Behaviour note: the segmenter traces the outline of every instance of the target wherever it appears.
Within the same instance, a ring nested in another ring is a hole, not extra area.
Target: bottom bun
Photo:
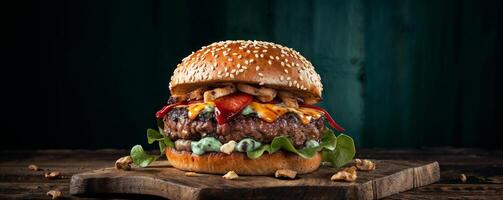
[[[172,148],[168,148],[165,152],[171,165],[179,169],[186,171],[190,171],[202,173],[219,174],[224,174],[230,171],[234,171],[239,175],[270,175],[274,174],[276,170],[283,169],[288,169],[296,171],[299,174],[309,173],[318,169],[321,163],[322,155],[318,153],[310,159],[305,159],[297,155],[291,153],[279,151],[272,154],[265,153],[260,157],[256,159],[251,159],[247,157],[245,153],[235,152],[228,154],[217,152],[211,152],[200,155],[195,155],[190,152],[184,151],[178,151]]]

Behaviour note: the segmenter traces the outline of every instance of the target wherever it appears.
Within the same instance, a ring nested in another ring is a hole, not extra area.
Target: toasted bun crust
[[[230,171],[234,171],[239,175],[270,175],[274,174],[276,170],[283,169],[288,169],[296,171],[300,174],[310,173],[318,169],[321,163],[321,154],[319,153],[312,158],[306,159],[296,155],[279,151],[272,154],[264,153],[261,157],[254,160],[248,158],[245,153],[234,152],[228,155],[223,153],[215,152],[208,153],[198,156],[185,151],[178,151],[172,148],[168,148],[165,152],[170,162],[174,167],[182,170],[202,173],[219,174],[224,174]]]
[[[312,64],[295,50],[276,44],[268,42],[237,40],[239,41],[231,41],[219,42],[203,47],[182,60],[182,63],[178,64],[171,79],[170,86],[170,91],[172,95],[178,95],[185,94],[199,87],[229,82],[238,82],[261,85],[268,87],[285,90],[293,93],[299,97],[320,100],[323,88],[319,75],[315,70]]]

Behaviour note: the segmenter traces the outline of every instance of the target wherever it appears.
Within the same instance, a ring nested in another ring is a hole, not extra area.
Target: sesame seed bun
[[[189,92],[202,86],[207,86],[216,85],[220,83],[237,82],[252,84],[282,90],[286,90],[301,98],[314,100],[313,104],[321,99],[323,87],[319,75],[309,61],[293,49],[269,42],[251,41],[237,40],[239,41],[231,41],[219,42],[203,47],[182,60],[175,70],[170,82],[170,91],[172,95],[181,95]]]
[[[234,171],[239,175],[273,175],[278,169],[288,169],[296,171],[299,174],[303,174],[312,172],[318,169],[321,163],[322,158],[320,153],[309,159],[305,159],[294,154],[280,151],[270,154],[266,152],[260,157],[254,160],[247,157],[245,153],[235,152],[227,154],[216,152],[211,152],[200,155],[194,155],[190,152],[184,151],[178,151],[172,148],[168,148],[165,152],[171,165],[172,165],[176,168],[186,171],[215,174],[224,174],[230,171]]]

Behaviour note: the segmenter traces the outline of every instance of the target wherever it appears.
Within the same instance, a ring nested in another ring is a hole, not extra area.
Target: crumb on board
[[[129,170],[131,169],[131,165],[133,162],[131,156],[126,156],[119,158],[115,163],[115,168],[121,170]]]
[[[295,179],[295,178],[297,174],[297,172],[293,170],[285,169],[280,169],[275,172],[275,177],[278,178],[282,178]]]
[[[354,166],[346,168],[345,168],[341,170],[334,174],[331,178],[332,181],[341,181],[352,182],[356,181],[357,175],[356,169],[358,169]]]
[[[58,171],[51,171],[53,172],[49,172],[45,173],[45,178],[50,179],[57,179],[61,177],[61,173]]]
[[[239,178],[239,177],[234,171],[231,171],[227,172],[225,175],[221,176],[225,179],[232,180]]]
[[[358,170],[365,171],[370,171],[375,170],[376,166],[375,163],[370,160],[364,159],[355,159],[356,166]]]

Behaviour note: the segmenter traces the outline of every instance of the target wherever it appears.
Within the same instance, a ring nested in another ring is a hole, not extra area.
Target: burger
[[[290,48],[269,42],[237,40],[218,42],[206,46],[184,58],[174,71],[169,86],[171,95],[166,105],[156,113],[159,131],[151,129],[147,130],[148,143],[159,142],[161,154],[165,155],[173,167],[186,171],[215,174],[224,174],[232,170],[241,175],[270,175],[281,169],[288,169],[296,171],[300,174],[312,172],[318,169],[322,162],[328,162],[337,167],[342,166],[353,158],[355,151],[353,140],[342,132],[346,131],[324,109],[314,105],[321,101],[323,87],[320,77],[311,63],[298,52]],[[135,164],[145,167],[158,157],[146,154],[138,144],[130,152]],[[336,136],[333,130],[342,134]]]

